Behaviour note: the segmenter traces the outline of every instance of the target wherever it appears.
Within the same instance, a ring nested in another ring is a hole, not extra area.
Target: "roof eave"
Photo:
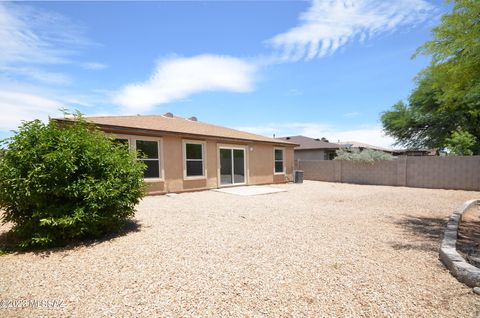
[[[189,137],[200,138],[218,139],[221,140],[234,141],[249,142],[262,143],[285,146],[290,146],[295,147],[300,145],[289,142],[273,140],[272,141],[266,140],[259,140],[243,138],[238,138],[203,134],[187,133],[175,131],[171,131],[155,129],[151,129],[134,127],[114,125],[105,124],[101,124],[93,122],[87,121],[87,122],[95,126],[103,131],[110,132],[124,133],[129,134],[129,133],[134,134],[148,136],[173,135],[180,135]],[[73,122],[73,120],[66,118],[54,118],[54,120],[62,122]]]

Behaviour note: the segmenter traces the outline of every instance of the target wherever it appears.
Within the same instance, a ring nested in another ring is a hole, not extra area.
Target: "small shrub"
[[[20,247],[55,246],[86,238],[96,238],[119,229],[128,218],[134,215],[134,208],[144,194],[143,185],[143,175],[144,165],[135,159],[135,153],[131,152],[124,146],[115,144],[111,138],[89,125],[77,114],[74,121],[62,128],[52,119],[46,125],[38,120],[24,123],[14,136],[4,141],[8,149],[0,158],[0,209],[4,210],[2,217],[2,223],[13,222],[12,234]]]
[[[334,160],[341,160],[361,162],[368,163],[372,163],[376,161],[385,160],[391,160],[395,157],[385,152],[368,149],[365,149],[361,151],[356,148],[352,149],[340,149],[336,151],[336,156]]]

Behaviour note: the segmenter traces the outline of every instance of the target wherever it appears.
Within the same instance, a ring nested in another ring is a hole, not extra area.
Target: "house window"
[[[184,151],[185,155],[185,177],[199,177],[204,176],[204,143],[200,142],[186,142],[184,147],[185,147]]]
[[[278,174],[284,173],[284,150],[282,149],[274,149],[274,163],[275,167],[274,168],[274,172]]]
[[[145,140],[135,140],[136,149],[139,153],[137,160],[143,161],[147,167],[144,173],[144,179],[160,178],[160,166],[159,145],[159,141]]]

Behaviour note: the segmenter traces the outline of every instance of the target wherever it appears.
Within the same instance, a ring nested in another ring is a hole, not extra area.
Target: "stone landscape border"
[[[447,224],[440,250],[440,259],[454,276],[461,282],[470,287],[480,287],[480,269],[467,262],[457,251],[456,247],[458,227],[464,212],[474,205],[480,204],[480,200],[476,199],[467,201],[457,210],[451,215]]]

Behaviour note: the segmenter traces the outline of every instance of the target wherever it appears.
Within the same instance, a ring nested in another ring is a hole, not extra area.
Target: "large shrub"
[[[351,149],[340,149],[336,151],[336,156],[334,160],[341,160],[361,162],[368,163],[372,163],[376,161],[385,160],[392,160],[394,157],[391,155],[382,151],[378,151],[369,149],[364,149],[361,151],[356,148]]]
[[[130,217],[134,215],[134,208],[143,195],[143,173],[144,165],[135,159],[135,154],[129,151],[126,146],[116,144],[102,132],[96,130],[77,115],[72,123],[61,127],[56,121],[52,120],[45,124],[38,120],[24,123],[14,136],[5,141],[8,150],[0,157],[0,209],[4,211],[2,218],[2,223],[13,222],[12,234],[18,241],[19,247],[49,246],[62,245],[79,239],[96,238],[116,230]]]

